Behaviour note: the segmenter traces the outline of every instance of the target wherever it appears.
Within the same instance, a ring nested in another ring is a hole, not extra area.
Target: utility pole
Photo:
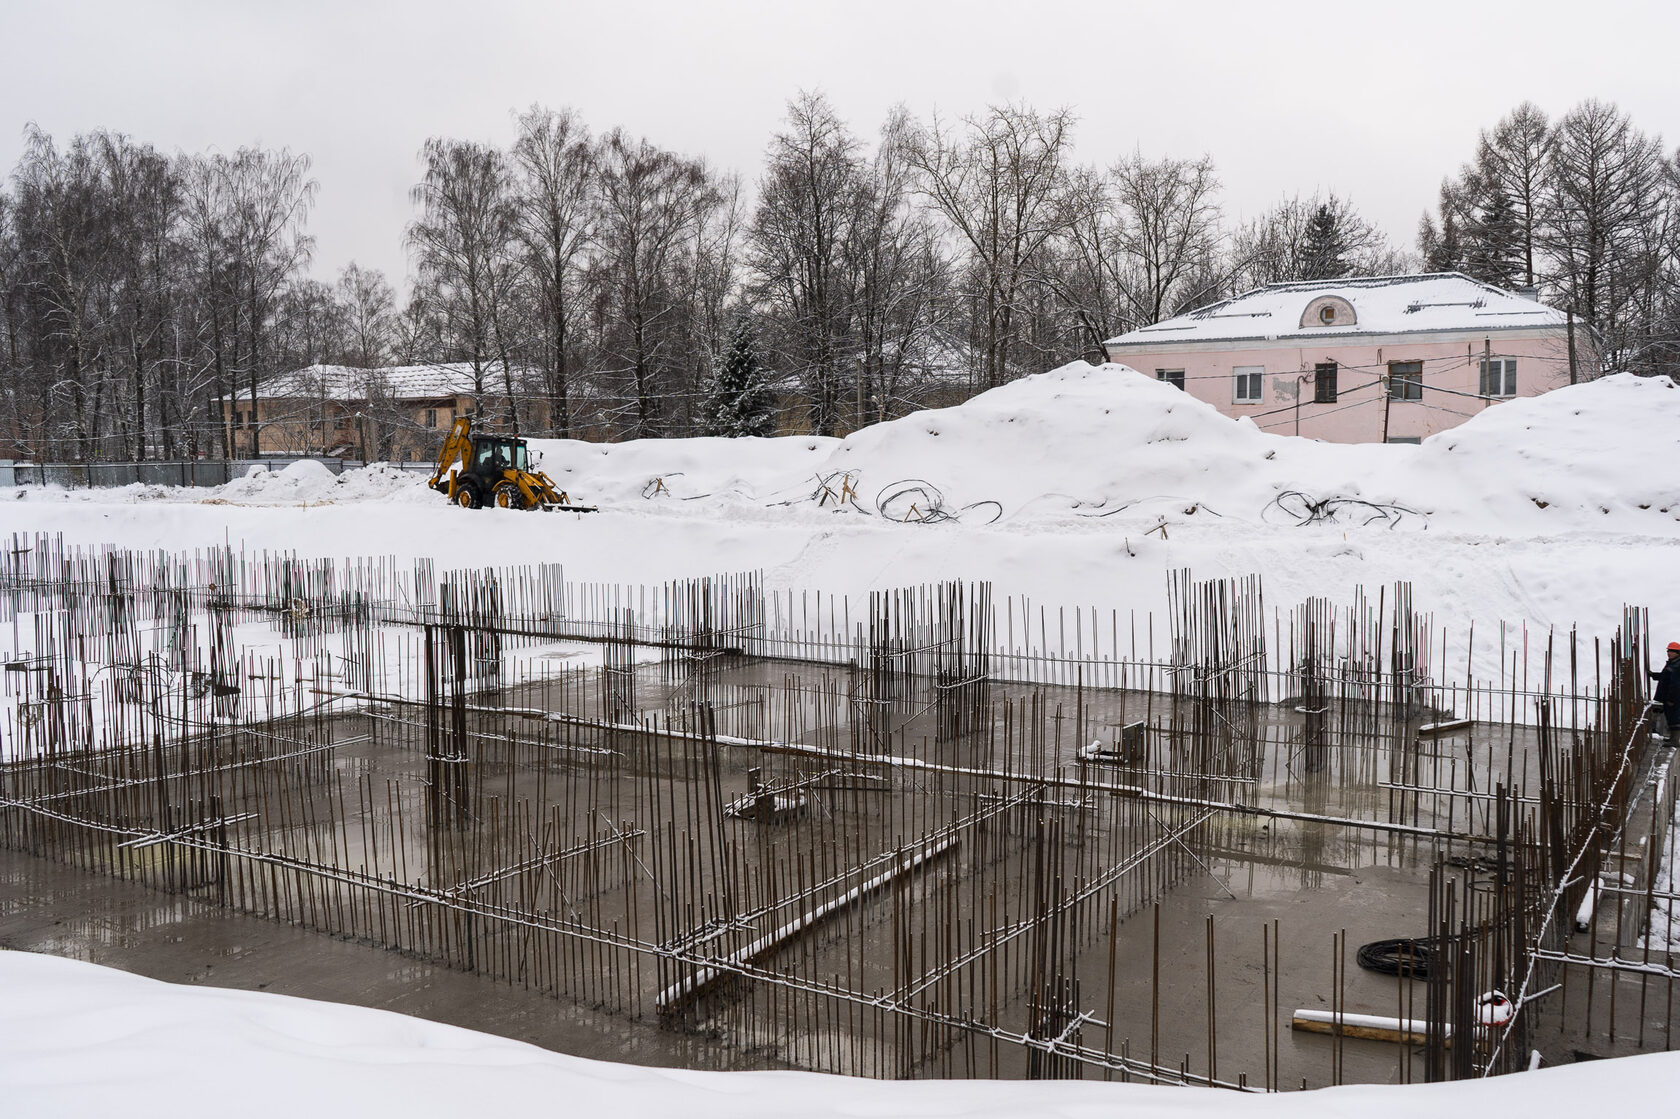
[[[865,424],[865,419],[863,385],[863,375],[865,368],[866,357],[865,353],[859,352],[856,381],[857,417],[855,429],[861,429]]]
[[[1383,441],[1386,445],[1388,439],[1390,414],[1392,399],[1392,370],[1390,366],[1385,372],[1382,380],[1384,391]]]
[[[1575,328],[1573,311],[1566,312],[1569,373],[1569,383],[1573,385],[1578,383],[1577,362],[1575,340]]]
[[[1492,372],[1491,337],[1484,337],[1484,351],[1480,389],[1481,387],[1483,397],[1497,395],[1497,391],[1491,382]]]

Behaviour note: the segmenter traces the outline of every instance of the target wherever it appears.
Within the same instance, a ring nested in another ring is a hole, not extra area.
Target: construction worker
[[[1680,641],[1668,643],[1666,664],[1658,671],[1647,674],[1657,682],[1652,705],[1661,709],[1666,723],[1667,745],[1672,747],[1680,743]]]

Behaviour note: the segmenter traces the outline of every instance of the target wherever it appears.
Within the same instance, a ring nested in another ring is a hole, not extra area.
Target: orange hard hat
[[[1680,652],[1680,641],[1668,643],[1667,650],[1670,652]]]

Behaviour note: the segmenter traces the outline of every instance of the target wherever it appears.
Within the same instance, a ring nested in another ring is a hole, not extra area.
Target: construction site
[[[1645,616],[1630,606],[1615,634],[1476,632],[1453,642],[1403,583],[1365,589],[1351,601],[1268,602],[1260,580],[1171,576],[1165,617],[1043,607],[980,583],[944,583],[848,597],[770,587],[753,571],[644,587],[572,583],[558,565],[438,571],[429,560],[340,562],[222,548],[186,553],[74,547],[46,535],[10,538],[0,571],[0,847],[56,876],[208,906],[351,946],[332,966],[376,970],[393,954],[471,976],[536,1017],[564,1018],[623,1056],[663,1046],[695,1066],[796,1068],[883,1078],[1085,1078],[1272,1092],[1349,1083],[1448,1081],[1673,1047],[1675,961],[1647,924],[1673,903],[1658,872],[1673,857],[1671,753],[1651,740]],[[14,896],[0,923],[30,916]]]

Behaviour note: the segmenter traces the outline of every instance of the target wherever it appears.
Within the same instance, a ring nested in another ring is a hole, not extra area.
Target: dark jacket
[[[1656,702],[1668,708],[1680,706],[1680,657],[1674,657],[1669,659],[1660,671],[1649,673],[1650,677],[1658,682],[1653,697]]]

